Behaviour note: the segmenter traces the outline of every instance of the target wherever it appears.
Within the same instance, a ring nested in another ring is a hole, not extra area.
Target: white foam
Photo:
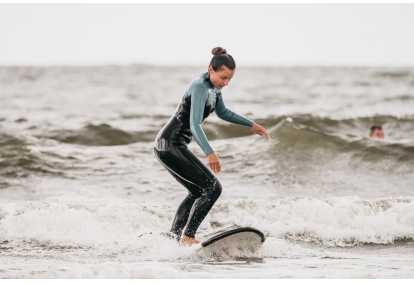
[[[321,243],[327,246],[351,246],[365,243],[384,244],[392,243],[396,240],[413,239],[414,231],[414,203],[412,198],[396,198],[372,200],[366,200],[355,197],[344,197],[328,199],[318,199],[306,197],[299,197],[278,200],[270,202],[258,199],[248,199],[224,203],[213,209],[211,221],[220,223],[222,225],[251,226],[256,227],[266,232],[271,236],[287,238],[300,241]]]
[[[413,203],[412,198],[398,198],[366,200],[355,197],[324,199],[315,199],[307,197],[299,197],[271,201],[260,199],[250,199],[222,202],[216,205],[201,225],[197,235],[201,241],[214,231],[225,230],[232,226],[251,226],[262,230],[268,238],[256,254],[245,253],[226,255],[217,258],[194,252],[198,247],[182,248],[175,242],[159,235],[170,227],[175,208],[135,202],[62,202],[50,203],[34,202],[0,203],[0,235],[2,250],[1,262],[7,278],[270,278],[290,276],[297,278],[311,277],[318,278],[339,278],[344,267],[354,270],[348,277],[365,277],[392,276],[395,272],[384,267],[390,264],[387,259],[392,259],[402,272],[401,278],[409,278],[410,263],[406,260],[413,253],[409,245],[400,251],[396,247],[383,259],[377,257],[378,252],[368,251],[365,255],[358,250],[353,253],[326,249],[331,246],[340,247],[362,243],[392,243],[395,239],[412,238],[414,226]],[[371,272],[359,267],[363,261],[379,267]],[[307,242],[321,243],[325,246],[315,245],[307,247]],[[325,271],[326,264],[335,265]],[[30,258],[30,265],[24,260]],[[227,267],[224,271],[220,265]]]
[[[365,243],[382,244],[392,243],[396,240],[413,239],[414,231],[414,200],[408,197],[371,200],[366,200],[355,197],[345,197],[326,199],[318,199],[306,197],[297,197],[270,201],[252,198],[234,201],[224,201],[217,204],[203,222],[199,229],[200,237],[213,230],[211,222],[220,227],[247,226],[258,228],[271,237],[286,238],[298,241],[319,243],[328,246],[351,246]],[[177,249],[167,250],[163,247],[157,251],[160,241],[165,239],[157,234],[169,230],[176,209],[168,206],[161,206],[131,202],[85,202],[69,203],[59,202],[53,203],[23,202],[21,203],[0,203],[0,238],[10,241],[18,240],[46,242],[58,245],[102,246],[137,249],[149,251],[156,250],[157,256],[169,258],[170,253],[175,253]]]

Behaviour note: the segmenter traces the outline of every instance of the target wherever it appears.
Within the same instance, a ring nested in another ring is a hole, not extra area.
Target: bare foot
[[[180,241],[180,246],[183,247],[190,247],[191,245],[200,243],[199,241],[194,238],[193,238],[183,235]]]

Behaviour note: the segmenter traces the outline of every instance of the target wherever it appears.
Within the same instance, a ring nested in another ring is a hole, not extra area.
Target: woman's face
[[[210,80],[214,86],[218,89],[221,89],[228,85],[233,76],[234,76],[235,70],[231,70],[226,67],[223,65],[218,71],[214,71],[214,70],[210,65],[209,70],[210,76]]]

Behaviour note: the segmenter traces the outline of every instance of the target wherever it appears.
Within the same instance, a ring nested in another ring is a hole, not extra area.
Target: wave
[[[132,144],[132,143],[153,141],[157,132],[153,131],[140,132],[126,131],[115,128],[107,124],[101,124],[97,125],[89,124],[88,125],[78,130],[56,130],[42,137],[44,137],[60,141],[61,142],[72,144],[76,144],[92,146],[108,146]]]
[[[30,148],[32,142],[36,143],[36,141],[30,141],[26,138],[3,133],[0,133],[0,176],[11,178],[20,178],[28,177],[31,173],[42,174],[63,175],[63,172],[59,168],[56,163],[46,161],[45,157],[40,153]],[[8,182],[4,181],[0,183],[0,188],[8,185]]]
[[[397,142],[369,138],[365,136],[323,129],[319,126],[315,127],[308,126],[304,118],[299,124],[298,117],[282,119],[279,123],[268,129],[272,138],[271,142],[259,137],[241,137],[226,141],[216,143],[216,147],[222,158],[226,160],[226,170],[235,174],[236,188],[240,182],[250,184],[255,188],[259,188],[263,185],[270,184],[275,189],[269,189],[268,193],[274,194],[278,197],[301,195],[304,191],[311,196],[332,196],[357,195],[367,198],[403,195],[407,196],[412,195],[412,181],[414,177],[412,170],[414,166],[414,145],[413,141]],[[325,121],[314,119],[318,124]],[[338,123],[328,119],[327,123]]]
[[[370,117],[364,117],[345,119],[335,119],[328,117],[323,117],[312,115],[293,115],[289,116],[282,116],[257,119],[256,122],[264,126],[269,130],[287,119],[292,119],[298,125],[324,133],[336,135],[348,136],[351,138],[367,138],[371,125],[378,124],[384,128],[387,141],[394,136],[405,136],[402,134],[408,134],[402,141],[406,140],[410,135],[414,121],[414,116],[400,117],[381,115]],[[215,123],[206,123],[202,126],[210,140],[219,139],[243,137],[253,133],[248,127],[242,127],[225,122],[220,121]],[[402,96],[401,99],[406,99],[406,96]],[[400,142],[395,138],[394,142]],[[410,140],[414,143],[414,138]]]
[[[386,69],[379,71],[373,72],[372,76],[377,77],[396,78],[403,78],[407,77],[408,78],[412,78],[413,74],[413,73],[412,69],[406,69],[402,68],[396,69],[389,68],[391,69]]]
[[[297,129],[307,129],[324,134],[341,136],[350,139],[363,139],[368,137],[369,128],[374,124],[379,124],[383,126],[386,136],[391,135],[391,140],[395,144],[402,143],[408,140],[414,145],[414,139],[407,139],[407,133],[411,132],[414,117],[409,117],[379,116],[337,120],[325,117],[319,117],[311,115],[297,115],[289,117],[293,119]],[[148,130],[142,131],[128,131],[117,128],[105,123],[99,124],[88,124],[82,128],[73,130],[67,129],[55,130],[45,134],[37,135],[38,138],[44,138],[56,140],[65,143],[92,146],[111,146],[124,145],[142,142],[153,142],[155,138],[162,126],[161,120],[167,121],[169,117],[163,116],[156,116],[152,118],[157,125]],[[204,123],[203,128],[209,140],[229,139],[248,136],[253,134],[249,128],[231,124],[223,121],[212,122]],[[268,129],[273,128],[286,120],[288,116],[280,116],[257,119],[256,122],[264,126]],[[124,115],[122,119],[132,119],[142,118],[140,115]],[[303,130],[301,134],[306,134]]]
[[[247,199],[221,202],[215,206],[200,227],[198,237],[203,238],[210,234],[233,227],[256,227],[265,233],[268,238],[275,238],[304,243],[313,243],[329,247],[350,247],[368,244],[392,244],[398,241],[414,241],[414,200],[409,197],[374,199],[361,199],[357,197],[342,197],[321,199],[306,197],[296,197],[270,201],[262,199]],[[129,202],[107,202],[103,203],[89,202],[78,203],[62,202],[56,203],[24,202],[22,203],[0,203],[0,242],[34,241],[51,246],[65,245],[75,247],[111,246],[115,248],[131,248],[145,246],[147,240],[138,236],[148,233],[155,235],[168,229],[175,211],[173,207]]]
[[[356,197],[342,197],[321,199],[306,197],[291,198],[272,201],[250,199],[231,202],[217,207],[218,215],[213,216],[214,220],[223,225],[233,224],[241,226],[255,226],[267,232],[267,236],[279,237],[300,242],[310,242],[332,247],[346,247],[367,244],[391,244],[399,240],[414,240],[414,230],[413,213],[414,203],[412,198],[406,197],[369,200]]]
[[[404,170],[414,165],[414,142],[410,140],[380,140],[368,138],[367,133],[363,133],[373,122],[380,123],[386,121],[390,124],[399,124],[400,130],[405,132],[412,124],[413,118],[398,118],[390,116],[384,116],[339,120],[308,115],[288,117],[275,117],[264,120],[258,120],[258,123],[265,125],[268,129],[274,142],[269,153],[269,147],[257,147],[250,143],[256,143],[257,139],[248,136],[253,134],[249,128],[225,123],[209,123],[203,127],[210,140],[228,140],[229,144],[243,144],[240,148],[243,152],[248,146],[253,155],[262,154],[264,159],[268,161],[276,160],[289,160],[284,168],[280,161],[276,169],[282,173],[290,172],[289,166],[294,162],[313,167],[322,164],[327,164],[335,159],[342,158],[343,162],[347,160],[362,161],[374,164],[388,162],[387,167],[392,167],[396,170]],[[84,168],[81,163],[74,165],[73,156],[60,156],[57,150],[39,151],[35,149],[46,140],[56,140],[63,143],[90,146],[103,146],[126,145],[134,143],[152,143],[158,131],[136,132],[124,131],[106,124],[94,125],[90,124],[79,130],[59,130],[35,137],[0,133],[0,175],[10,178],[25,177],[31,174],[49,174],[65,176],[67,169]],[[236,167],[243,166],[244,160],[237,161],[237,157],[232,156]],[[5,188],[6,182],[2,181],[0,186]],[[324,169],[320,166],[316,171]],[[232,152],[239,150],[235,147]],[[340,166],[354,166],[344,164]]]
[[[371,157],[394,157],[402,161],[414,158],[414,142],[410,141],[381,140],[370,138],[366,135],[360,135],[348,132],[344,129],[352,129],[356,127],[356,124],[367,123],[367,121],[372,121],[371,118],[343,120],[339,121],[328,119],[314,119],[311,117],[301,117],[293,119],[289,118],[285,119],[280,122],[270,130],[271,134],[278,140],[278,147],[287,148],[285,147],[293,148],[297,150],[315,150],[322,147],[326,153],[330,151],[337,154],[345,152],[353,152],[357,155],[371,155]],[[407,123],[412,122],[408,118]],[[383,119],[390,119],[386,117]],[[342,132],[338,131],[340,128]]]
[[[301,115],[289,117],[278,117],[257,122],[267,127],[273,141],[273,146],[271,150],[272,155],[279,159],[294,160],[304,160],[314,165],[325,161],[327,162],[340,157],[369,162],[393,161],[396,167],[404,163],[408,165],[414,165],[414,139],[398,139],[398,134],[394,134],[394,137],[387,137],[387,125],[398,125],[398,130],[391,129],[395,132],[411,133],[413,117],[401,118],[390,116],[367,117],[361,118],[337,120],[309,115]],[[234,139],[243,138],[252,134],[251,130],[245,127],[221,124],[215,124],[207,127],[210,136],[214,136],[213,132],[216,132],[215,136],[226,139]],[[386,139],[376,139],[368,137],[368,131],[372,124],[381,124],[385,130]],[[262,148],[262,153],[269,154],[269,148],[266,146]],[[246,140],[246,144],[257,142],[253,137],[250,141]],[[256,148],[252,143],[252,148]]]

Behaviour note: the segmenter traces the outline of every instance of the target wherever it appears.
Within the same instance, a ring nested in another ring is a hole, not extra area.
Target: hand
[[[207,161],[209,165],[209,166],[213,172],[218,174],[219,173],[221,172],[221,168],[219,159],[215,152],[211,152],[207,157]]]
[[[270,136],[266,129],[262,126],[255,123],[254,123],[251,128],[253,132],[261,136],[265,136],[268,139],[270,139]]]

